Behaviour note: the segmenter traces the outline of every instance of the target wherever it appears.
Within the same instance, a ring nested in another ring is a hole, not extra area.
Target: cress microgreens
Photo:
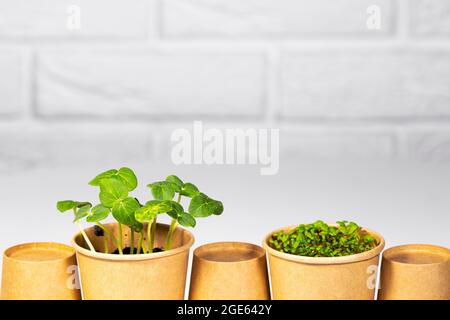
[[[119,254],[123,254],[123,226],[127,226],[130,230],[130,254],[139,253],[151,253],[160,249],[154,247],[157,222],[157,216],[161,214],[167,214],[172,220],[167,236],[164,250],[172,250],[174,233],[178,224],[187,227],[195,227],[197,218],[219,215],[223,213],[223,204],[219,201],[213,199],[200,192],[194,184],[188,182],[184,183],[181,179],[174,175],[168,176],[165,180],[148,184],[154,199],[147,202],[143,205],[129,193],[137,188],[138,182],[135,174],[130,168],[124,168],[108,170],[96,176],[89,184],[100,188],[99,197],[100,203],[95,206],[88,202],[81,202],[69,200],[57,202],[57,209],[62,213],[73,209],[74,221],[78,226],[83,237],[91,250],[96,251],[79,222],[84,219],[88,222],[95,223],[94,230],[94,235],[104,237],[105,253],[109,253],[108,238],[116,245]],[[118,236],[116,237],[101,221],[105,220],[111,214],[118,223]],[[184,196],[191,201],[186,212],[181,202]],[[140,235],[138,247],[134,248],[135,232]],[[147,229],[144,231],[144,223],[147,223]],[[143,243],[146,236],[147,244]]]
[[[337,222],[337,226],[331,226],[320,220],[310,224],[302,224],[288,232],[282,231],[275,233],[269,240],[269,245],[274,249],[282,252],[301,256],[316,257],[332,257],[345,256],[364,252],[373,249],[377,244],[375,239],[354,222],[341,221]]]

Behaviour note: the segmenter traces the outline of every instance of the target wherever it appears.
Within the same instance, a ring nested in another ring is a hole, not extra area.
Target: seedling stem
[[[118,248],[119,254],[123,255],[123,248],[122,235],[123,237],[122,224],[120,223],[117,225],[119,226],[118,231],[119,229],[119,235],[118,239],[119,244]]]
[[[96,252],[95,248],[94,247],[88,237],[84,230],[79,222],[77,222],[77,225],[80,230],[80,231],[82,235],[89,247],[91,251]]]
[[[155,217],[152,221],[147,224],[147,235],[148,251],[145,252],[152,253],[153,247],[153,224],[156,219]]]
[[[172,247],[173,239],[173,235],[175,230],[177,226],[178,225],[177,220],[173,219],[170,226],[169,231],[165,248],[165,250],[170,250]]]
[[[145,248],[144,239],[145,235],[143,230],[141,230],[140,235],[139,243],[138,248],[138,254],[142,252],[142,253],[146,253],[147,252],[147,248]]]
[[[102,223],[98,222],[96,222],[96,226],[97,224],[108,236],[116,245],[118,248],[119,246],[119,245],[116,237],[112,234],[110,230],[103,225]],[[109,241],[105,240],[105,248],[106,246],[108,242]],[[107,253],[109,253],[109,249],[108,252],[104,252]]]
[[[149,247],[149,251],[152,252],[153,252],[154,245],[154,241],[156,233],[157,222],[157,218],[156,216],[153,220],[151,227],[151,247]]]
[[[177,226],[177,219],[172,219],[172,221],[169,230],[165,247],[166,250],[170,250],[172,248],[173,238],[173,234]],[[182,196],[180,192],[178,195],[177,202],[181,204],[181,200]]]
[[[130,254],[134,254],[135,245],[134,244],[135,240],[134,233],[133,229],[130,226]]]

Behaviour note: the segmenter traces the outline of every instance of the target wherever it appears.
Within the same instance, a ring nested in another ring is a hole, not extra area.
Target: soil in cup
[[[127,247],[123,248],[123,254],[125,255],[129,255],[131,253],[131,249],[130,247]],[[153,253],[162,252],[165,250],[161,248],[153,248]],[[119,250],[117,249],[112,253],[115,254],[119,254]],[[136,254],[137,253],[137,249],[135,248],[134,254]],[[141,251],[138,253],[142,254],[144,254],[145,253]]]

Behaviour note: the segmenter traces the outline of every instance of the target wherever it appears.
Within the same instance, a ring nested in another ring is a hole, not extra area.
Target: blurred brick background
[[[450,159],[450,1],[446,0],[82,0],[0,0],[0,170],[6,172],[41,166],[88,163],[114,163],[130,157],[143,161],[166,156],[169,134],[173,128],[191,126],[193,120],[204,120],[208,125],[220,127],[276,127],[281,129],[281,155],[295,159],[401,159],[444,162]],[[81,9],[81,30],[69,30],[66,26],[69,5],[78,5]],[[381,10],[381,30],[371,30],[366,25],[370,5],[377,5]]]

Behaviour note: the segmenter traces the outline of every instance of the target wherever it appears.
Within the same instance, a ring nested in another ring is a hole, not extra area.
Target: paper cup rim
[[[434,245],[430,244],[403,244],[405,245],[400,245],[389,248],[384,251],[382,255],[382,258],[390,263],[403,266],[409,266],[413,267],[416,266],[422,268],[428,266],[434,266],[444,264],[450,262],[450,249],[443,246]],[[402,262],[397,260],[392,256],[401,251],[405,251],[410,252],[414,251],[415,252],[419,251],[426,252],[438,253],[440,255],[446,255],[448,256],[447,260],[438,262],[424,263],[414,263]]]
[[[250,243],[246,242],[228,241],[222,241],[220,242],[214,242],[205,244],[198,247],[194,250],[193,254],[195,258],[200,260],[202,263],[217,264],[238,264],[247,263],[258,260],[266,256],[266,251],[262,247],[255,244]],[[217,247],[233,246],[238,245],[246,246],[250,249],[258,254],[257,256],[249,259],[237,261],[218,261],[207,259],[203,257],[199,256],[199,251],[206,250],[210,248]]]
[[[167,251],[152,253],[129,255],[122,255],[98,252],[94,252],[90,250],[84,248],[79,245],[76,240],[81,234],[81,232],[76,233],[72,238],[71,243],[77,254],[83,254],[83,255],[102,260],[115,261],[138,261],[155,259],[162,258],[178,254],[189,250],[193,245],[195,241],[194,235],[189,231],[183,228],[177,227],[176,229],[180,230],[184,233],[188,235],[189,239],[187,243],[181,246]],[[104,226],[117,225],[117,223],[109,223]],[[162,224],[158,223],[158,225],[162,225],[169,226],[166,224]]]
[[[61,243],[53,242],[47,242],[30,242],[19,244],[14,245],[4,250],[3,255],[3,260],[13,261],[18,263],[29,264],[34,264],[57,263],[62,262],[66,260],[74,258],[76,254],[74,248],[69,245]],[[10,256],[11,252],[15,250],[25,249],[27,248],[34,249],[59,249],[62,251],[70,251],[70,254],[65,257],[58,258],[46,260],[32,261],[34,260],[24,260],[15,258]]]
[[[336,257],[314,257],[302,256],[281,252],[274,249],[268,244],[270,237],[277,232],[291,230],[299,226],[294,224],[293,226],[283,227],[273,231],[266,235],[263,241],[263,246],[269,254],[285,260],[306,264],[321,265],[330,265],[354,263],[371,259],[379,255],[382,251],[385,245],[385,240],[380,234],[370,229],[363,227],[362,230],[366,231],[378,241],[378,245],[374,248],[368,251],[356,254]],[[337,225],[335,224],[329,223],[328,225]]]

